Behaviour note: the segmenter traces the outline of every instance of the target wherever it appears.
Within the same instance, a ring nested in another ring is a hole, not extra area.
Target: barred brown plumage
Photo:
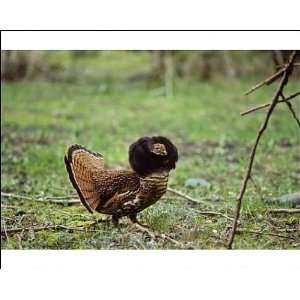
[[[70,146],[65,157],[65,163],[71,183],[77,192],[81,201],[90,213],[96,212],[112,215],[112,220],[116,226],[120,217],[127,216],[134,222],[137,222],[136,215],[141,211],[157,202],[167,190],[168,178],[170,170],[175,168],[178,157],[177,148],[165,137],[157,136],[159,137],[145,137],[141,138],[129,147],[129,160],[132,170],[114,170],[105,168],[103,156],[99,153],[93,152],[80,145],[74,145]]]

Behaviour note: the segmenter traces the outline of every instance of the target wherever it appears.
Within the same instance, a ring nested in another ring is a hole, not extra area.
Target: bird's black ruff
[[[129,162],[132,168],[138,175],[143,177],[155,172],[166,171],[170,171],[171,169],[175,169],[178,158],[178,152],[175,146],[170,140],[165,137],[159,136],[155,136],[153,137],[143,137],[139,139],[129,147]],[[151,152],[152,145],[156,143],[164,144],[168,155],[164,156],[157,155]]]

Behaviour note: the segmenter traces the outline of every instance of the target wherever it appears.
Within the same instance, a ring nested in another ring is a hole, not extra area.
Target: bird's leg
[[[132,213],[134,214],[131,214],[128,216],[130,220],[133,224],[137,224],[145,228],[149,228],[149,226],[144,224],[140,223],[137,218],[137,213]]]
[[[154,232],[149,229],[149,226],[141,224],[137,219],[137,213],[128,215],[132,223],[132,227],[133,226],[140,232],[148,234],[152,240],[154,240],[158,238],[169,241],[181,247],[183,247],[183,245],[177,241],[167,235],[163,234],[159,234]]]
[[[112,215],[112,223],[114,226],[118,228],[119,224],[119,217],[115,215]]]
[[[139,231],[143,233],[149,234],[150,238],[155,239],[156,235],[155,233],[148,229],[148,226],[146,225],[141,224],[137,219],[137,214],[135,213],[136,214],[131,214],[128,216],[130,219],[132,223],[132,227],[133,226]]]

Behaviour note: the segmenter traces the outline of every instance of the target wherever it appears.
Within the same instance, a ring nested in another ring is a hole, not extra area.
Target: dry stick
[[[268,122],[274,109],[276,105],[281,92],[284,86],[285,85],[290,74],[289,69],[295,58],[296,52],[295,50],[289,58],[289,62],[284,72],[281,80],[277,90],[273,97],[271,104],[267,112],[265,119],[258,132],[255,141],[254,145],[251,152],[250,157],[244,178],[241,187],[237,200],[237,204],[236,208],[235,217],[232,227],[230,235],[227,246],[228,249],[232,249],[232,243],[233,243],[239,219],[242,200],[247,187],[248,180],[250,179],[251,175],[252,168],[256,152],[257,147],[262,136],[266,128],[267,128]]]
[[[60,204],[75,204],[80,203],[80,200],[78,199],[63,200],[61,199],[51,199],[43,198],[45,199],[40,198],[36,198],[10,193],[1,192],[1,196],[12,198],[14,198],[28,200],[42,202],[47,203],[45,202]]]
[[[228,216],[227,215],[220,212],[212,211],[202,211],[193,209],[191,210],[199,214],[206,215],[216,215],[223,216],[223,217],[228,219],[230,220],[234,220],[234,219]]]
[[[246,111],[241,113],[242,116],[246,115],[253,112],[270,106],[271,104],[272,103],[268,103],[261,105],[251,108],[250,109]],[[291,95],[286,98],[284,99],[286,100],[279,100],[278,103],[288,102],[294,98],[300,95],[300,92],[297,92]]]
[[[291,233],[298,232],[300,231],[300,227],[299,229],[297,228],[284,228],[286,229],[282,228],[275,228],[275,230],[280,232]]]
[[[10,205],[5,205],[1,204],[1,209],[16,209],[19,207]]]
[[[179,246],[184,247],[184,245],[178,241],[165,234],[160,234],[153,232],[147,228],[137,223],[134,223],[133,226],[138,230],[143,233],[145,233],[149,235],[154,241],[155,239],[156,238],[164,240],[167,240]]]
[[[279,209],[270,209],[266,212],[275,214],[280,213],[296,214],[300,214],[300,209],[286,209],[283,208]]]
[[[36,227],[20,228],[6,229],[6,234],[9,233],[13,234],[16,233],[24,231],[33,230],[36,232],[37,231],[56,229],[57,230],[61,229],[75,231],[93,232],[96,230],[89,230],[87,231],[85,227],[70,227],[63,225],[47,225],[45,226]],[[5,234],[5,233],[1,231],[1,235]]]
[[[61,199],[71,199],[77,196],[77,194],[68,194],[70,195],[58,196],[46,196],[42,199],[49,200],[50,200],[54,199],[52,200]]]
[[[294,64],[293,62],[293,67],[300,67],[300,63],[296,62]],[[277,65],[276,68],[282,68],[286,66],[286,64],[282,64],[284,65]]]
[[[168,191],[185,199],[193,203],[201,204],[202,203],[209,206],[214,206],[213,204],[209,202],[202,199],[196,199],[189,196],[179,191],[175,190],[171,188],[167,188],[167,192]]]
[[[6,224],[5,220],[3,220],[3,224],[4,234],[7,240],[8,242],[9,240],[9,238],[7,234]],[[2,235],[2,232],[1,233]]]
[[[292,115],[296,121],[299,127],[300,127],[300,123],[299,119],[298,119],[296,114],[291,103],[290,102],[286,102],[287,105],[292,114]]]
[[[293,239],[293,240],[296,238],[289,236],[283,235],[272,233],[265,232],[261,231],[248,230],[244,229],[238,229],[237,232],[242,233],[242,232],[255,234],[262,235],[266,235],[279,237],[289,239]]]
[[[32,198],[27,196],[19,195],[8,193],[2,192],[1,190],[1,196],[10,197],[12,197],[21,199],[32,200]]]
[[[245,95],[248,95],[256,90],[266,84],[268,85],[272,83],[277,79],[285,72],[287,67],[284,67],[278,71],[274,74],[272,75],[268,78],[261,82],[257,84],[245,93]]]
[[[282,92],[281,95],[280,95],[282,99],[287,105],[289,109],[292,114],[293,117],[296,121],[300,129],[300,123],[299,119],[298,119],[296,114],[291,103],[285,100],[287,99],[285,97]]]
[[[33,228],[34,228],[35,231],[39,231],[49,229],[55,229],[56,227],[56,225],[52,225],[50,226],[44,226],[38,227],[22,228],[15,228],[6,230],[7,233],[11,233],[12,234],[16,233],[21,232],[24,230],[29,230]],[[1,235],[3,235],[3,233],[1,230]]]
[[[176,240],[165,234],[162,234],[157,237],[164,239],[165,240],[167,240],[183,248],[184,246],[185,245]]]

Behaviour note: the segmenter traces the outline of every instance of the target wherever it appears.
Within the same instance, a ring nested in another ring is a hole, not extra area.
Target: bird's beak
[[[167,154],[167,152],[165,146],[165,145],[158,143],[154,144],[153,145],[151,151],[153,153],[157,155],[164,156],[168,155]]]

